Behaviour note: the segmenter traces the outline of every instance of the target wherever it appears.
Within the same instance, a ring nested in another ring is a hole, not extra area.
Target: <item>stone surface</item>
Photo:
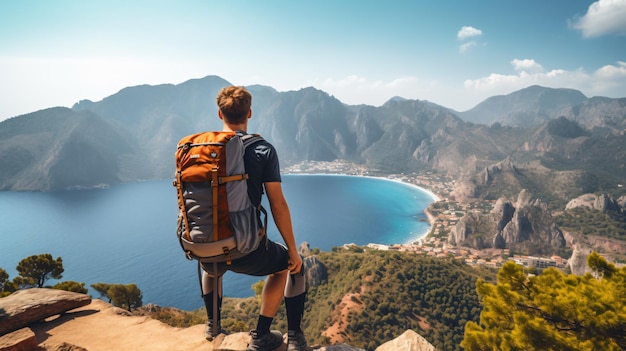
[[[25,351],[36,350],[38,343],[36,339],[35,334],[31,329],[27,328],[23,328],[6,334],[0,337],[0,351]]]
[[[566,210],[571,209],[578,207],[586,207],[591,209],[595,209],[604,212],[610,212],[623,213],[623,206],[620,202],[621,198],[617,200],[606,194],[597,195],[593,194],[584,194],[574,199],[570,200],[566,206]]]
[[[59,345],[52,347],[46,348],[47,351],[88,351],[88,350],[82,347],[63,342]]]
[[[365,351],[362,349],[358,348],[345,344],[337,344],[329,346],[318,348],[320,349],[315,349],[315,351]]]
[[[9,345],[13,348],[0,348],[0,351],[19,351],[26,350],[49,351],[93,351],[126,350],[139,351],[143,350],[158,351],[208,351],[212,350],[233,351],[246,350],[250,334],[242,332],[229,335],[219,335],[212,343],[204,340],[204,325],[201,324],[186,328],[175,328],[146,316],[136,316],[119,313],[120,309],[98,299],[93,300],[80,294],[44,289],[29,289],[0,300],[1,317],[4,322],[16,312],[37,309],[47,311],[36,316],[37,322],[30,324],[29,328],[21,329],[0,337],[0,345]],[[423,348],[404,348],[420,344],[422,337],[411,331],[402,335],[396,343],[391,343],[386,350],[410,350],[429,351],[435,349]],[[310,347],[308,351],[364,351],[362,349],[345,344],[336,344],[323,347],[318,346]],[[59,300],[81,302],[90,301],[90,303],[63,313]],[[275,351],[286,351],[285,343]],[[50,307],[51,303],[55,306],[53,311]]]
[[[499,198],[490,214],[468,212],[460,219],[448,236],[448,242],[458,245],[471,247],[477,249],[494,248],[501,249],[510,248],[522,253],[536,255],[546,254],[545,250],[552,253],[553,248],[563,248],[566,244],[564,233],[556,224],[545,202],[538,199],[533,199],[531,194],[527,190],[523,190],[519,193],[517,201],[512,202],[504,198]]]
[[[305,268],[307,283],[310,286],[318,286],[327,282],[328,278],[328,270],[326,266],[315,256],[304,257],[303,264]]]
[[[0,298],[0,335],[22,328],[31,323],[87,305],[92,301],[89,295],[59,290],[53,289],[38,288],[20,290],[4,298]]]
[[[572,273],[573,274],[581,276],[587,273],[591,272],[591,270],[587,264],[587,258],[591,251],[591,250],[587,248],[583,248],[576,245],[574,245],[574,249],[571,256],[568,260],[568,265]]]
[[[413,330],[408,330],[399,337],[395,339],[385,343],[377,348],[376,347],[376,351],[400,351],[398,350],[407,351],[434,351],[436,350],[432,344],[431,344],[424,338]]]

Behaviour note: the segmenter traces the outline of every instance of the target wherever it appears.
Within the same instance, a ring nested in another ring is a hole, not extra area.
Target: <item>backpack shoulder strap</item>
[[[260,134],[246,134],[240,137],[243,143],[244,147],[244,149],[253,144],[264,139]]]

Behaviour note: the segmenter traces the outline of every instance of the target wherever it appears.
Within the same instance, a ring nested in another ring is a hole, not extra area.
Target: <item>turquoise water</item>
[[[15,267],[20,260],[31,255],[50,253],[55,257],[62,257],[65,271],[62,280],[85,282],[87,287],[96,282],[131,284],[137,284],[144,294],[143,302],[191,310],[202,306],[195,263],[185,259],[175,236],[176,212],[176,196],[170,180],[121,184],[110,188],[41,193],[33,192],[0,192],[0,267],[8,271],[11,280],[16,274]],[[290,206],[297,243],[308,242],[311,248],[319,248],[324,251],[348,243],[363,245],[370,243],[392,244],[410,242],[424,235],[430,229],[423,211],[433,200],[429,194],[415,187],[400,183],[373,178],[318,175],[285,175],[283,181],[283,189]],[[249,287],[259,279],[227,272],[224,289],[226,296],[237,297],[251,296],[253,292]],[[270,220],[269,237],[280,242],[280,236]],[[52,285],[59,281],[51,280]]]

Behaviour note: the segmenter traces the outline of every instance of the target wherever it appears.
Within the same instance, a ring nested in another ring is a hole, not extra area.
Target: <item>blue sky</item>
[[[189,79],[217,75],[236,85],[263,84],[284,92],[312,86],[328,93],[345,103],[379,106],[393,96],[430,101],[460,111],[468,110],[490,96],[506,94],[536,84],[548,87],[578,89],[588,96],[626,97],[626,0],[584,1],[580,0],[388,1],[338,0],[264,1],[189,1],[128,1],[15,0],[0,2],[0,120],[52,106],[70,106],[82,99],[98,101],[128,86],[146,84],[181,83]]]

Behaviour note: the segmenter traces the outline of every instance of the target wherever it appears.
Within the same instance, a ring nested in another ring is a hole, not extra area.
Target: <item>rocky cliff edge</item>
[[[28,289],[19,291],[0,300],[0,351],[36,350],[43,351],[55,351],[144,350],[159,351],[228,350],[233,351],[246,350],[249,338],[247,333],[238,333],[218,336],[212,343],[204,340],[204,325],[198,325],[186,328],[174,328],[150,317],[134,316],[124,310],[98,299],[92,299],[87,295],[51,289]],[[414,351],[435,351],[434,347],[414,331],[409,330],[397,338],[378,347],[375,351],[407,350]],[[311,348],[311,350],[326,351],[361,350],[348,345],[341,344],[330,346]],[[284,345],[276,351],[284,351],[287,345]]]

